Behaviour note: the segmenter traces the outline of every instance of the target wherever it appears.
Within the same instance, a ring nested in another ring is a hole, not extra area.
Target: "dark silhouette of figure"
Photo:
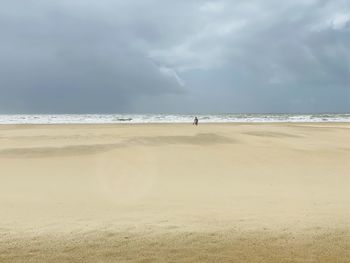
[[[194,119],[193,125],[196,125],[197,127],[198,123],[198,118],[196,116]]]

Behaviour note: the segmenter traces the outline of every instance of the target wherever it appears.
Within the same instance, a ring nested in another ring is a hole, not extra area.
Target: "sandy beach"
[[[237,124],[202,124],[197,127],[187,124],[83,125],[0,125],[0,262],[261,262],[350,262],[350,123],[297,123]]]

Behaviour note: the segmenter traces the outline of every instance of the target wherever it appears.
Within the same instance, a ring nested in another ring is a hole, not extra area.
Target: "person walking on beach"
[[[198,118],[196,116],[194,119],[193,125],[196,125],[197,127],[198,123]]]

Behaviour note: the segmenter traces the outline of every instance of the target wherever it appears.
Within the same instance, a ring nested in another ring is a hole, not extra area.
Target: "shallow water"
[[[96,124],[131,123],[191,123],[195,115],[187,114],[32,114],[28,115],[24,114],[16,114],[14,115],[0,115],[0,124]],[[350,122],[350,113],[345,114],[198,114],[199,122],[204,123],[210,123],[255,122]]]

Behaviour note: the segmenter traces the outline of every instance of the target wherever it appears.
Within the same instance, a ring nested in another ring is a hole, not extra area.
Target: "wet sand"
[[[0,262],[280,262],[350,262],[350,123],[275,123],[271,124],[202,124],[197,127],[185,124],[122,125],[0,125]]]

